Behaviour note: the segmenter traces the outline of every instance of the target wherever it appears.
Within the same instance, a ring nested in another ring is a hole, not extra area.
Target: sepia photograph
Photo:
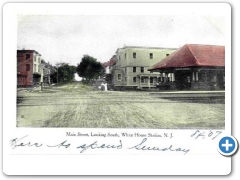
[[[52,127],[67,128],[105,128],[168,129],[225,129],[225,26],[224,17],[207,15],[98,15],[28,15],[17,14],[17,58],[17,127],[40,127],[45,128]]]

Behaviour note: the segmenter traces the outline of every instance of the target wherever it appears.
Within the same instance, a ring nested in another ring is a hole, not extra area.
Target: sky
[[[38,51],[42,55],[42,59],[54,65],[60,62],[68,63],[72,65],[80,64],[82,56],[87,54],[95,58],[101,62],[109,61],[111,57],[115,54],[116,50],[125,46],[142,46],[155,47],[178,48],[186,44],[200,44],[225,45],[225,26],[224,17],[218,16],[206,16],[194,15],[188,16],[184,15],[172,16],[134,15],[136,16],[116,15],[109,16],[103,15],[18,15],[17,42],[17,49],[29,49]]]

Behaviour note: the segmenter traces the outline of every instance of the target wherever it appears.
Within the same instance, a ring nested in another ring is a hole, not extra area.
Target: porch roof
[[[144,74],[137,74],[138,77],[159,77],[159,74],[153,73],[155,74],[151,73],[147,73],[149,74],[142,73]]]

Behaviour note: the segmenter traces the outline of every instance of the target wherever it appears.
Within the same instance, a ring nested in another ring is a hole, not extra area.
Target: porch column
[[[160,82],[162,82],[162,79],[163,75],[164,74],[160,73]]]
[[[172,80],[174,83],[175,79],[175,75],[173,71],[172,76]]]
[[[148,84],[150,90],[150,76],[148,76]]]
[[[41,92],[43,89],[43,67],[40,68],[41,74],[40,82],[41,86]]]
[[[163,76],[162,81],[164,84],[166,81],[166,77],[165,79],[166,74],[165,73],[161,74],[163,75],[162,78]]]
[[[165,73],[165,82],[167,82],[169,73]]]
[[[43,68],[40,69],[41,73],[40,82],[43,83]]]
[[[142,89],[141,84],[141,75],[139,75],[139,88]]]

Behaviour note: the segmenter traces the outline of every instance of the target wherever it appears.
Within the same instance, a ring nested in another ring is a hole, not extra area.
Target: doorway
[[[184,70],[186,71],[176,71],[175,73],[175,77],[176,85],[178,90],[190,90],[191,88],[191,73],[190,69],[189,71]]]

